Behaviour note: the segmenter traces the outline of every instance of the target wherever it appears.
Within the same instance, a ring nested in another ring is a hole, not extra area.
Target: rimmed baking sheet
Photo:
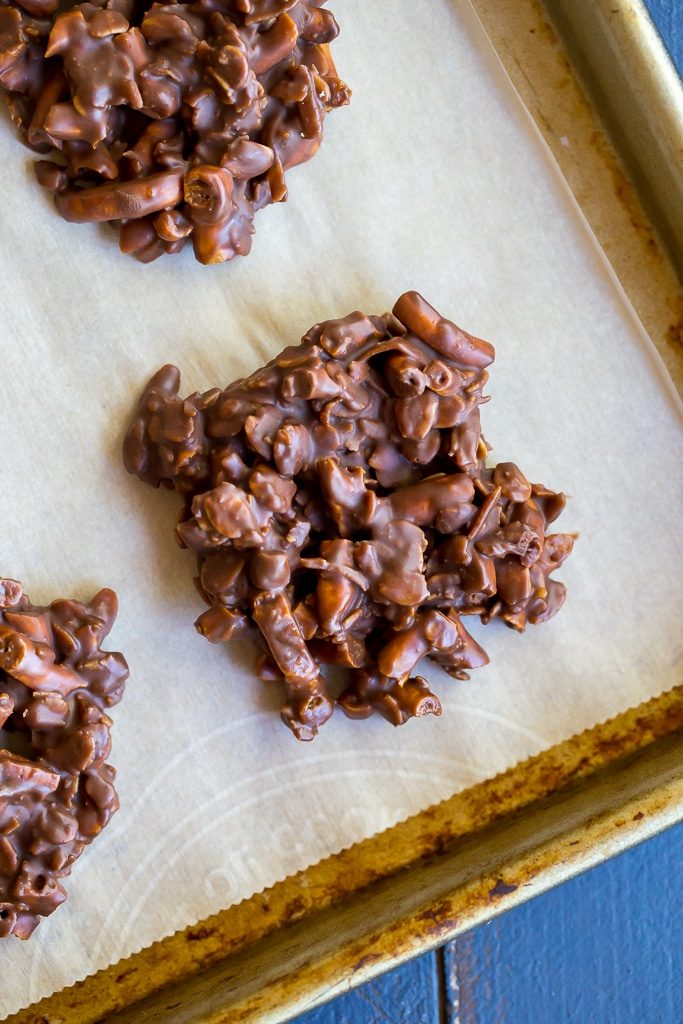
[[[326,142],[315,161],[291,175],[289,205],[262,213],[252,256],[229,267],[202,269],[183,256],[143,268],[124,258],[95,230],[61,223],[34,184],[22,149],[5,126],[1,141],[9,195],[0,215],[5,280],[1,425],[8,444],[2,469],[5,512],[1,570],[22,579],[38,599],[111,585],[119,592],[122,610],[111,640],[130,660],[132,676],[124,703],[116,710],[113,760],[119,771],[122,811],[73,872],[68,903],[25,944],[3,943],[1,1011],[6,1014],[292,873],[680,681],[680,638],[676,644],[682,577],[676,507],[680,499],[681,409],[673,387],[470,8],[464,0],[424,5],[395,0],[389,22],[360,0],[346,0],[335,56],[355,92],[352,107],[329,118]],[[120,439],[141,384],[165,360],[181,366],[187,391],[223,383],[253,368],[318,320],[357,308],[380,312],[411,286],[420,289],[442,312],[498,346],[483,425],[497,459],[514,458],[531,478],[567,490],[573,498],[558,527],[582,532],[577,551],[561,573],[571,592],[560,617],[520,637],[496,625],[477,631],[493,661],[464,685],[428,668],[445,713],[394,732],[383,720],[355,723],[336,715],[312,746],[297,745],[276,718],[278,694],[254,680],[249,651],[213,649],[192,631],[197,605],[190,556],[174,549],[170,535],[176,503],[125,476],[119,461]]]

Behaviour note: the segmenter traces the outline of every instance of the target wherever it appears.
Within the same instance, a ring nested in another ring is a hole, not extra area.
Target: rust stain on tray
[[[672,346],[678,346],[683,348],[683,301],[681,304],[681,315],[678,320],[670,325],[666,334],[667,339]]]
[[[369,953],[362,957],[352,968],[353,973],[363,970],[370,965],[379,961],[383,958],[380,953]]]
[[[204,926],[199,926],[187,930],[183,933],[188,942],[196,942],[205,940],[213,937],[215,933],[212,928]]]
[[[306,900],[302,897],[297,897],[288,903],[283,912],[283,920],[288,923],[298,920],[304,915],[309,908]]]
[[[498,879],[494,887],[490,889],[488,894],[489,900],[494,900],[500,897],[506,896],[514,892],[519,888],[518,884],[506,884],[503,879]]]

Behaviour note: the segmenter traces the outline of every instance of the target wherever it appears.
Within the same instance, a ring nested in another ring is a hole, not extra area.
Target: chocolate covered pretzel
[[[257,670],[263,679],[284,681],[287,696],[281,717],[300,740],[312,739],[334,709],[322,667],[330,663],[348,669],[348,684],[336,700],[349,717],[363,718],[377,711],[395,725],[442,708],[416,666],[427,656],[457,679],[489,661],[485,653],[464,626],[464,618],[476,615],[486,623],[497,617],[518,631],[553,616],[565,600],[564,586],[550,577],[572,550],[573,535],[546,533],[564,506],[564,496],[530,482],[512,462],[486,468],[488,447],[481,434],[480,408],[494,348],[441,317],[421,296],[412,291],[400,297],[391,314],[371,317],[359,312],[314,326],[297,346],[286,348],[264,368],[226,388],[179,398],[180,374],[174,366],[163,367],[147,385],[123,447],[126,468],[151,485],[175,488],[183,502],[176,529],[178,542],[198,554],[198,589],[208,606],[195,625],[214,644],[244,633],[253,636],[262,648]]]

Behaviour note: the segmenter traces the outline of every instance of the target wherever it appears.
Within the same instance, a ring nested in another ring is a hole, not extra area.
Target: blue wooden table
[[[683,1024],[683,826],[679,826],[570,882],[347,995],[298,1019],[297,1024]],[[683,71],[683,0],[645,0],[679,69]]]

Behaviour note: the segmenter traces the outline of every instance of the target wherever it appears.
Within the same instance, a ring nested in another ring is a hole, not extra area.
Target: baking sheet
[[[672,386],[466,0],[394,0],[389,20],[364,0],[336,4],[343,31],[334,54],[355,95],[351,107],[329,116],[325,143],[314,162],[290,174],[290,203],[259,214],[253,255],[229,266],[202,269],[186,254],[143,267],[120,255],[105,230],[62,223],[33,181],[30,163],[5,120],[0,131],[5,200],[0,209],[0,427],[2,431],[0,572],[22,579],[35,601],[69,594],[85,598],[105,584],[118,590],[122,609],[110,641],[128,657],[132,678],[115,718],[113,762],[118,768],[122,810],[72,872],[68,902],[24,944],[12,939],[0,944],[0,1015],[6,1015],[542,749],[676,684],[681,678],[680,614],[683,574],[680,533],[682,414]],[[162,362],[179,365],[186,394],[246,374],[317,321],[356,309],[383,312],[406,288],[418,288],[440,311],[498,347],[482,421],[497,460],[514,459],[530,477],[573,495],[557,528],[581,531],[581,540],[559,576],[569,585],[569,602],[557,618],[519,637],[499,624],[476,629],[492,664],[459,684],[433,666],[424,668],[444,706],[444,714],[393,730],[380,718],[357,724],[337,713],[312,745],[297,744],[276,716],[281,694],[253,677],[250,650],[211,647],[191,627],[201,607],[192,583],[193,557],[175,548],[171,536],[177,501],[125,475],[119,446],[141,386]]]

